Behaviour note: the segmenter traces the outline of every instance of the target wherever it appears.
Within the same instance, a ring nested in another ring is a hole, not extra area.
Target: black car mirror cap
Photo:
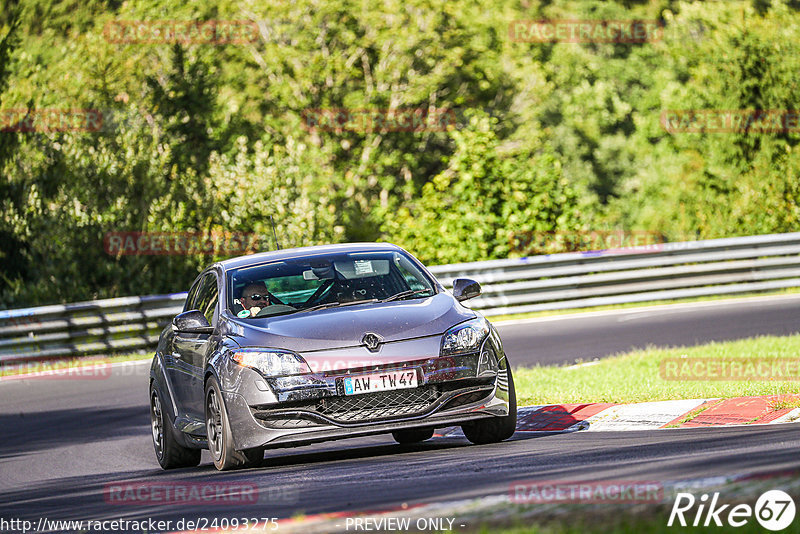
[[[190,311],[182,312],[173,318],[172,323],[174,330],[181,333],[213,333],[214,329],[209,323],[205,316],[198,310],[188,310]]]
[[[463,278],[458,278],[453,281],[453,296],[460,302],[479,296],[482,292],[480,284],[478,282],[471,279]]]

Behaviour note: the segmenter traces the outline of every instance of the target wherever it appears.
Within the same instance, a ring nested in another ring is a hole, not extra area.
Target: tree
[[[497,120],[479,113],[471,117],[465,130],[451,130],[456,149],[445,170],[423,187],[421,196],[398,210],[396,216],[388,216],[383,230],[399,244],[412,250],[424,260],[435,264],[474,261],[524,255],[531,233],[577,230],[582,221],[576,194],[563,177],[558,160],[545,147],[537,153],[512,151],[502,152],[494,130]]]

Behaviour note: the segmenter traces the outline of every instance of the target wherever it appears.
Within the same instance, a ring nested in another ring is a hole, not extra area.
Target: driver
[[[266,285],[262,282],[256,282],[248,285],[243,289],[240,300],[241,304],[245,310],[249,310],[253,316],[257,315],[264,307],[271,305],[271,295],[267,289]]]

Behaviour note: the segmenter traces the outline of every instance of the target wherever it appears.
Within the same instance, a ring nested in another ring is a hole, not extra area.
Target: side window
[[[208,273],[202,280],[197,295],[195,308],[202,312],[210,324],[213,324],[214,313],[218,298],[218,290],[216,276],[212,273]]]
[[[192,310],[197,308],[195,306],[198,290],[201,284],[202,284],[203,278],[198,279],[188,292],[183,311],[187,311]]]
[[[218,291],[216,283],[216,279],[214,277],[213,295],[208,305],[204,311],[204,314],[208,320],[209,324],[214,324],[214,316],[218,299]]]

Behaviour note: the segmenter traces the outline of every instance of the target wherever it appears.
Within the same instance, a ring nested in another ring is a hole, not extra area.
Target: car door
[[[181,411],[187,419],[184,432],[201,434],[204,427],[204,396],[203,377],[207,355],[211,349],[214,334],[199,334],[175,332],[173,343],[176,374],[175,378]],[[186,311],[195,309],[202,312],[212,326],[216,326],[219,290],[217,276],[214,271],[210,271],[200,279],[198,289],[192,301],[187,301]]]
[[[173,326],[166,336],[166,340],[163,355],[165,365],[164,369],[167,387],[173,402],[175,417],[175,427],[184,432],[190,424],[189,418],[187,414],[187,404],[185,400],[188,380],[187,376],[190,372],[189,367],[182,354],[177,350],[184,349],[185,341],[176,344],[178,334]],[[196,304],[198,291],[205,276],[199,276],[190,288],[182,312],[192,310]],[[191,425],[195,425],[196,421],[191,421]]]

